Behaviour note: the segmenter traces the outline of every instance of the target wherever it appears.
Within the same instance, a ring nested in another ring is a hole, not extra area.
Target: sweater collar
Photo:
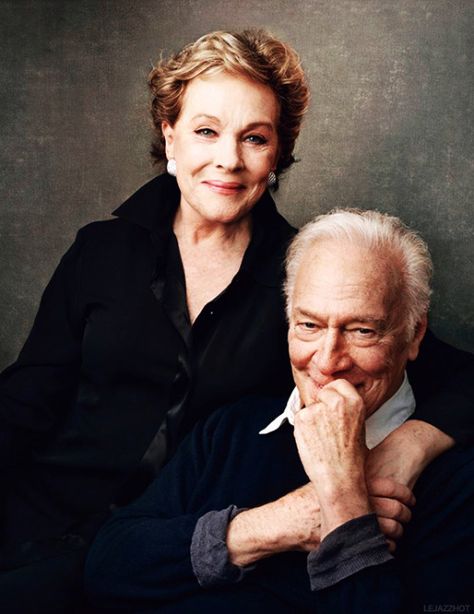
[[[251,275],[262,284],[272,286],[277,286],[281,284],[282,276],[282,263],[286,245],[293,235],[295,231],[277,211],[276,206],[267,190],[254,207],[252,211],[253,222],[252,239],[244,255],[241,271]],[[114,211],[113,215],[144,228],[157,237],[170,234],[174,216],[179,204],[180,192],[175,178],[167,174],[163,174],[154,178],[143,186]]]

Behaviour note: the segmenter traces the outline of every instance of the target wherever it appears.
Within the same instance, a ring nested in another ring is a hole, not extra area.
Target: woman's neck
[[[194,216],[189,217],[184,215],[180,206],[175,217],[173,228],[178,243],[186,281],[186,296],[190,320],[194,322],[204,306],[221,293],[229,285],[239,269],[246,249],[250,241],[251,235],[251,218],[250,214],[231,224],[221,224],[207,222]]]
[[[173,230],[179,244],[186,245],[191,248],[200,248],[204,250],[213,250],[218,249],[244,252],[250,240],[252,223],[251,214],[249,214],[236,221],[229,223],[223,223],[205,220],[201,217],[196,215],[189,214],[179,206],[173,224]]]

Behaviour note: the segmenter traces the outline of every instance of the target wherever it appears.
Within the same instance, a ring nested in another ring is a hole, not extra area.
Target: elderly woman
[[[291,383],[286,346],[286,327],[281,291],[281,264],[286,246],[294,231],[278,213],[267,189],[293,161],[293,149],[308,102],[308,87],[297,55],[289,46],[263,32],[246,31],[240,34],[217,32],[206,35],[154,69],[149,80],[152,96],[152,114],[157,136],[153,151],[158,161],[167,158],[167,173],[150,181],[115,211],[116,220],[94,223],[82,229],[56,271],[45,292],[30,335],[16,363],[4,372],[1,379],[0,450],[4,472],[3,548],[1,553],[0,604],[18,611],[71,611],[70,600],[80,585],[80,574],[85,548],[109,510],[136,497],[197,419],[244,395],[288,393]],[[412,382],[420,404],[418,419],[403,428],[411,429],[413,445],[404,444],[402,456],[394,433],[370,458],[372,469],[410,483],[430,459],[454,441],[439,428],[458,438],[466,435],[468,400],[444,417],[432,407],[427,394],[427,379],[433,372],[447,389],[436,397],[440,407],[454,394],[463,396],[463,382],[450,377],[466,360],[462,354],[433,342],[442,358],[435,360],[429,347]]]

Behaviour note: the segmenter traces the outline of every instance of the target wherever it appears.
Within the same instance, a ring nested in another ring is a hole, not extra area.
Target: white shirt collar
[[[377,445],[404,422],[408,419],[415,409],[415,400],[413,392],[406,373],[405,374],[402,384],[392,397],[388,400],[366,420],[366,445],[370,449]],[[301,403],[299,393],[297,388],[295,388],[289,398],[283,413],[278,416],[258,433],[264,435],[272,432],[276,430],[287,420],[292,425],[294,425],[294,414],[301,409]]]

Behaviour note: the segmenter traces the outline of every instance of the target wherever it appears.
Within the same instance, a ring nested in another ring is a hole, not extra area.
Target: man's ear
[[[408,349],[408,359],[412,361],[416,359],[418,355],[421,342],[426,332],[428,322],[426,313],[416,325],[415,330],[414,336],[409,344]]]
[[[161,126],[162,132],[165,139],[165,144],[166,156],[168,160],[174,158],[174,128],[166,121],[162,121]]]

